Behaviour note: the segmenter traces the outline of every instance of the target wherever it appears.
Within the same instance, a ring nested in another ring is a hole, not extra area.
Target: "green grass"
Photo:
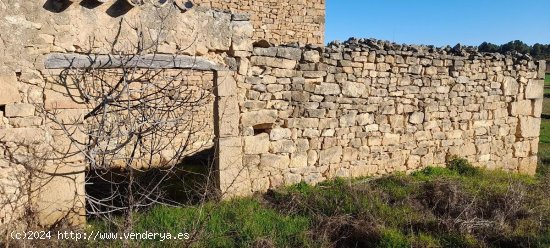
[[[550,120],[544,119],[541,120],[540,138],[539,140],[541,144],[550,144]]]
[[[538,154],[540,162],[537,169],[541,173],[550,173],[550,120],[546,119],[541,119],[541,125],[539,141]],[[550,102],[546,98],[544,102],[545,103]]]
[[[299,216],[285,215],[277,212],[273,209],[263,207],[259,200],[254,198],[241,199],[218,203],[208,203],[199,207],[174,208],[160,206],[136,215],[134,231],[139,233],[148,232],[164,233],[169,232],[175,234],[179,232],[188,232],[191,238],[200,238],[197,242],[192,243],[190,247],[250,247],[268,243],[278,247],[316,247],[314,240],[310,239],[307,235],[311,222],[307,217]],[[135,246],[160,247],[182,247],[188,244],[186,240],[172,240],[161,242],[157,240],[134,242]],[[90,230],[105,232],[120,232],[114,225],[110,226],[101,221],[95,221],[91,223]],[[110,246],[122,246],[122,241],[113,243],[107,242]],[[93,245],[105,245],[105,242],[98,242]]]
[[[544,84],[545,86],[544,93],[550,93],[550,88],[545,88],[550,86],[550,74],[546,74],[545,77],[545,84]]]
[[[545,114],[550,115],[550,98],[544,98],[543,100],[543,104],[542,113]]]
[[[192,247],[546,247],[550,246],[550,174],[534,177],[497,171],[489,171],[472,167],[466,160],[454,159],[447,168],[429,167],[410,175],[400,174],[379,178],[339,179],[312,186],[303,183],[252,197],[217,203],[211,202],[199,207],[172,208],[168,207],[157,207],[136,215],[134,232],[194,232]],[[134,243],[130,246],[181,247],[187,244],[182,241],[142,241]],[[100,221],[93,221],[89,230],[102,231],[119,231],[114,227]],[[122,243],[99,242],[86,244],[93,246],[122,246]]]

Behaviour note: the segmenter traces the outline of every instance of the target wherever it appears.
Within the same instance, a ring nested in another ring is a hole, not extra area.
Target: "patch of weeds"
[[[453,157],[448,163],[448,167],[449,169],[457,172],[461,175],[470,176],[474,176],[480,173],[480,169],[473,166],[471,164],[469,161],[463,158],[455,157]]]
[[[441,247],[441,243],[440,242],[437,238],[429,234],[423,233],[421,233],[411,238],[411,246],[413,247],[434,248]]]
[[[264,195],[225,202],[212,202],[199,207],[172,208],[158,207],[136,216],[136,230],[162,231],[173,230],[197,230],[192,247],[550,247],[550,174],[533,177],[499,171],[490,171],[474,167],[464,159],[455,158],[448,164],[448,168],[429,167],[410,175],[399,174],[375,179],[338,179],[311,186],[304,183],[280,189],[270,190]],[[104,229],[109,225],[97,225]],[[142,244],[156,246],[152,242]],[[185,244],[171,243],[176,246]]]
[[[315,246],[316,242],[309,238],[308,233],[310,226],[310,219],[305,216],[296,216],[281,214],[273,209],[263,207],[258,200],[250,198],[218,203],[208,203],[200,207],[173,208],[169,207],[156,207],[146,212],[136,215],[134,232],[151,232],[164,233],[169,232],[173,233],[186,232],[192,235],[190,240],[171,240],[162,242],[150,240],[141,240],[139,244],[151,247],[180,247],[184,246],[199,247],[271,247],[294,247],[302,247]],[[107,227],[98,223],[96,227],[100,229]]]
[[[487,245],[480,244],[478,240],[473,236],[469,234],[464,234],[449,232],[451,233],[447,233],[441,234],[440,239],[440,243],[442,247],[457,248],[483,247],[487,247]]]
[[[382,231],[382,232],[378,246],[379,247],[383,247],[402,248],[406,248],[410,247],[410,244],[408,239],[407,236],[402,233],[398,230],[394,229],[386,229]]]
[[[403,175],[392,175],[394,176],[385,177],[377,180],[373,182],[374,186],[381,189],[390,196],[390,201],[391,203],[404,200],[411,194],[414,189],[413,181],[410,177]]]

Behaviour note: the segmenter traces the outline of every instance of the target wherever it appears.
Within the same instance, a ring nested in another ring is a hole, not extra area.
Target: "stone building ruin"
[[[464,157],[477,166],[534,175],[536,168],[546,63],[521,54],[482,54],[471,48],[440,48],[402,45],[369,39],[352,39],[343,43],[334,42],[324,47],[325,0],[276,0],[200,0],[188,5],[184,0],[158,7],[148,3],[134,7],[124,7],[124,1],[67,0],[27,1],[1,0],[0,5],[0,106],[0,225],[24,215],[21,203],[30,203],[38,214],[40,224],[48,225],[67,218],[76,224],[84,222],[84,174],[87,160],[50,161],[46,167],[62,174],[39,184],[40,192],[20,192],[19,182],[31,157],[47,144],[63,145],[65,141],[55,139],[55,133],[40,109],[55,110],[60,118],[77,119],[91,111],[79,105],[67,90],[52,84],[50,78],[58,76],[64,68],[78,68],[103,61],[116,70],[116,61],[99,59],[90,62],[90,55],[112,57],[113,37],[124,37],[132,41],[131,29],[120,29],[121,21],[149,20],[143,27],[155,37],[152,26],[157,13],[168,13],[162,23],[167,30],[158,47],[160,59],[169,57],[179,63],[157,63],[158,68],[189,71],[186,81],[210,85],[211,105],[201,110],[200,115],[209,122],[193,142],[195,151],[216,146],[218,187],[229,196],[244,196],[281,186],[304,182],[312,184],[338,177],[379,176],[397,171],[410,172],[431,165],[442,166],[453,156]]]

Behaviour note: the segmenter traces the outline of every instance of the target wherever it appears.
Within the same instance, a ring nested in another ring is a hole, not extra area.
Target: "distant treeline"
[[[537,43],[532,46],[526,44],[519,40],[515,40],[502,45],[498,45],[486,42],[484,42],[477,48],[481,52],[496,52],[505,53],[511,51],[516,51],[525,54],[529,54],[533,57],[538,60],[550,60],[550,44],[545,44],[547,45]]]

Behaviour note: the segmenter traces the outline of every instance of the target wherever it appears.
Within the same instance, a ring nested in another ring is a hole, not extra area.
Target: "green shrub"
[[[398,230],[394,229],[387,229],[382,231],[382,233],[378,247],[393,248],[405,248],[410,247],[410,244],[406,236]]]
[[[412,245],[413,247],[432,248],[442,247],[439,241],[439,240],[435,237],[431,235],[423,233],[420,233],[420,234],[414,237],[413,236]]]
[[[457,172],[461,175],[472,176],[479,174],[480,170],[477,168],[471,165],[471,163],[467,160],[463,158],[455,157],[453,157],[448,163],[448,167],[449,169]]]
[[[460,175],[457,171],[451,170],[449,168],[437,167],[432,167],[430,166],[418,171],[412,173],[412,177],[417,180],[424,181],[431,180],[440,177],[455,177]]]

